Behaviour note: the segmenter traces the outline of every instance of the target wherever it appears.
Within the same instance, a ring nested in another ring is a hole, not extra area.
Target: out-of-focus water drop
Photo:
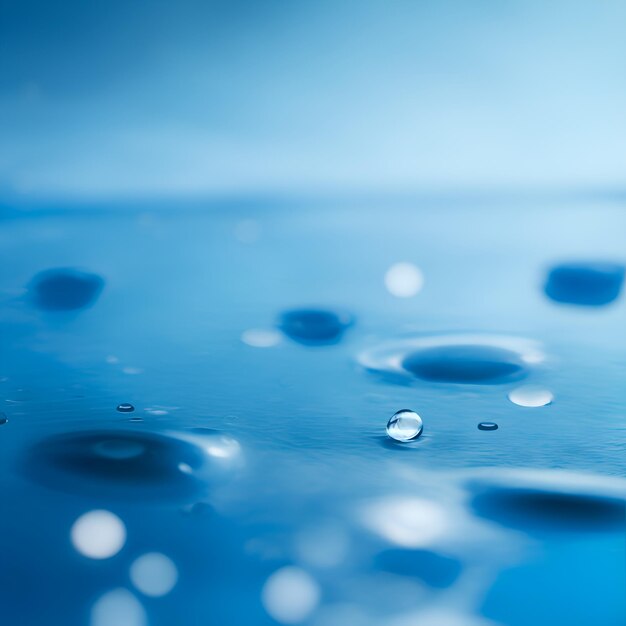
[[[388,435],[393,439],[400,442],[407,442],[415,439],[420,436],[423,430],[423,419],[415,412],[408,409],[402,409],[394,414],[388,421],[386,429]]]
[[[133,412],[135,409],[133,405],[129,403],[122,403],[117,406],[116,410],[119,412],[127,413],[129,412]]]
[[[296,567],[288,566],[280,569],[272,574],[266,581],[262,591],[262,599],[263,605],[270,616],[278,622],[286,624],[293,624],[303,621],[312,613],[319,603],[320,595],[320,589],[318,583],[305,571]]]
[[[0,413],[0,425],[4,425],[8,423],[8,418],[5,413]]]
[[[31,282],[29,289],[33,303],[38,308],[45,311],[66,311],[77,310],[89,307],[95,302],[104,286],[104,279],[99,275],[66,268],[45,270],[36,275]]]
[[[108,592],[99,598],[93,606],[91,612],[91,617],[90,626],[146,626],[148,622],[145,610],[141,604],[134,595],[125,589],[119,588]]]
[[[412,373],[418,378],[432,382],[471,384],[487,384],[501,382],[522,376],[525,372],[525,366],[518,354],[510,350],[493,346],[471,345],[449,345],[418,350],[407,355],[402,364],[407,371]]]
[[[499,428],[498,423],[485,421],[486,422],[481,422],[477,425],[479,430],[488,431],[493,431],[498,429]]]
[[[393,265],[386,271],[384,282],[386,287],[390,294],[399,298],[407,298],[415,296],[422,288],[424,280],[421,270],[416,266],[411,263],[405,262],[401,262]]]
[[[204,480],[213,477],[208,465],[209,457],[201,447],[190,441],[173,436],[139,432],[132,430],[108,430],[79,432],[51,437],[36,444],[30,449],[24,459],[23,470],[28,477],[51,488],[80,493],[97,494],[101,497],[163,500],[193,497],[205,488]],[[195,470],[206,469],[205,474],[191,474],[180,470],[181,462]]]
[[[280,317],[279,326],[284,333],[293,340],[306,345],[320,345],[336,343],[340,340],[346,330],[352,325],[354,321],[351,315],[323,309],[297,309],[284,312]]]
[[[531,385],[524,385],[510,391],[508,395],[509,400],[515,404],[524,407],[534,408],[546,406],[552,403],[554,399],[552,392],[543,388]]]
[[[560,303],[588,306],[604,306],[614,301],[619,297],[623,282],[626,269],[624,265],[610,262],[579,262],[575,263],[564,263],[553,267],[548,274],[545,286],[545,293],[551,300]]]
[[[411,381],[421,381],[447,384],[480,385],[502,384],[525,377],[531,368],[539,365],[546,358],[534,342],[518,338],[489,335],[476,335],[453,334],[405,338],[391,341],[363,352],[358,357],[360,363],[369,370],[382,376],[385,380],[402,384]]]
[[[86,556],[93,559],[104,559],[112,557],[120,551],[126,542],[126,528],[121,519],[111,512],[104,510],[93,510],[79,517],[72,526],[70,534],[72,543],[77,551]]]
[[[135,560],[132,564],[130,570],[130,578],[134,586],[145,595],[154,597],[163,596],[170,592],[176,584],[178,579],[178,571],[173,561],[163,554],[154,552],[145,554]]]

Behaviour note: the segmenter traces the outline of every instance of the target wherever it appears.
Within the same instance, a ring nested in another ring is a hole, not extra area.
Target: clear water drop
[[[496,430],[499,428],[497,423],[493,422],[481,422],[477,425],[479,430],[490,431]]]
[[[8,418],[5,413],[0,413],[0,425],[3,425],[8,423]]]
[[[117,406],[117,411],[120,412],[126,413],[131,412],[133,412],[135,409],[133,405],[129,403],[122,403]]]
[[[510,401],[519,406],[534,408],[546,406],[552,403],[554,399],[553,393],[546,389],[540,387],[529,385],[524,385],[513,390],[507,395]]]
[[[421,417],[414,411],[407,409],[402,409],[394,414],[389,420],[386,428],[388,436],[397,441],[407,442],[415,439],[421,435],[423,428],[423,422]]]

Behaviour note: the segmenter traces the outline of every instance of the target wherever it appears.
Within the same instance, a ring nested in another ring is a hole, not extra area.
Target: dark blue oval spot
[[[297,309],[282,313],[279,322],[279,328],[289,337],[295,341],[306,344],[326,344],[339,342],[347,328],[352,325],[353,320],[350,315],[322,309]]]
[[[25,456],[22,467],[26,475],[33,480],[52,488],[64,491],[108,496],[116,498],[167,499],[196,494],[199,486],[192,473],[182,468],[194,470],[202,466],[204,458],[202,452],[193,444],[167,436],[133,431],[117,430],[113,431],[89,431],[50,437],[34,445]]]
[[[586,306],[602,306],[610,303],[617,299],[620,293],[626,269],[624,265],[612,263],[592,262],[584,263],[563,263],[552,268],[548,275],[545,287],[545,293],[552,300],[556,302]]]
[[[451,586],[462,572],[462,565],[458,560],[425,550],[394,549],[382,552],[376,557],[375,562],[377,569],[400,575],[418,578],[430,586],[436,588],[445,588]]]
[[[548,491],[523,488],[491,488],[476,495],[472,502],[472,508],[479,516],[493,520],[505,526],[521,529],[529,533],[547,531],[576,531],[618,529],[623,529],[626,518],[626,503],[621,499],[582,494]]]
[[[34,277],[30,287],[30,293],[34,304],[37,308],[47,311],[66,311],[82,309],[92,305],[97,299],[104,286],[105,280],[99,275],[71,269],[52,269],[41,272]]]
[[[434,382],[470,384],[493,384],[502,383],[521,378],[526,374],[525,365],[518,354],[507,349],[489,346],[473,345],[449,345],[422,349],[409,354],[403,359],[402,366],[406,371],[423,380]]]

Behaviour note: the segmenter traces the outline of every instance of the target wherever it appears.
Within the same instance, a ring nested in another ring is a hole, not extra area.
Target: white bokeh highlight
[[[296,624],[307,618],[316,608],[320,599],[320,588],[316,581],[305,571],[297,567],[290,566],[279,569],[267,579],[262,591],[262,604],[270,616],[277,621],[284,624]]]
[[[173,561],[163,554],[154,552],[145,554],[135,560],[130,567],[130,578],[134,586],[145,595],[153,597],[158,597],[168,594],[174,587],[178,580],[178,571]]]
[[[145,610],[141,604],[134,595],[125,589],[119,588],[108,592],[98,599],[92,608],[91,615],[90,626],[146,626],[148,621]]]
[[[126,528],[121,519],[111,512],[104,510],[93,510],[79,517],[74,523],[70,532],[70,538],[75,549],[84,556],[94,559],[104,559],[112,557],[120,551],[126,542]]]
[[[424,279],[422,271],[412,263],[404,262],[400,262],[391,266],[387,271],[384,278],[385,285],[390,294],[399,298],[407,298],[412,297],[421,291],[424,283]]]

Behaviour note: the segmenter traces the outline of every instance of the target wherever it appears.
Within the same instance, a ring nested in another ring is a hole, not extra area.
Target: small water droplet
[[[124,367],[122,370],[123,373],[129,375],[138,375],[143,373],[143,369],[136,367]]]
[[[520,406],[534,408],[546,406],[552,403],[554,399],[553,393],[546,389],[540,387],[529,385],[525,385],[512,390],[508,395],[509,400],[515,404]]]
[[[135,409],[133,405],[129,403],[122,403],[117,406],[117,411],[125,413],[133,412]]]
[[[129,418],[128,422],[139,423],[137,422],[142,422],[145,420],[141,417],[139,416],[136,416]]]
[[[5,413],[0,413],[0,425],[3,425],[8,423],[8,418]]]
[[[415,439],[421,435],[423,428],[423,422],[421,417],[414,411],[407,409],[402,409],[394,414],[389,420],[387,426],[387,434],[394,440],[402,442],[407,442]]]
[[[104,286],[104,279],[99,275],[66,268],[45,270],[37,274],[31,282],[29,289],[34,305],[41,310],[50,311],[66,311],[82,309],[91,306],[97,299]]]
[[[490,431],[496,430],[499,428],[497,423],[493,422],[481,422],[477,425],[479,430]]]
[[[620,293],[626,269],[623,265],[609,262],[579,262],[577,263],[565,263],[554,266],[550,271],[546,280],[545,293],[551,300],[560,303],[588,306],[604,306],[616,300]]]
[[[320,309],[299,309],[284,312],[280,319],[279,326],[282,331],[293,340],[306,345],[322,345],[336,343],[340,340],[344,333],[353,323],[353,318],[349,314]]]

